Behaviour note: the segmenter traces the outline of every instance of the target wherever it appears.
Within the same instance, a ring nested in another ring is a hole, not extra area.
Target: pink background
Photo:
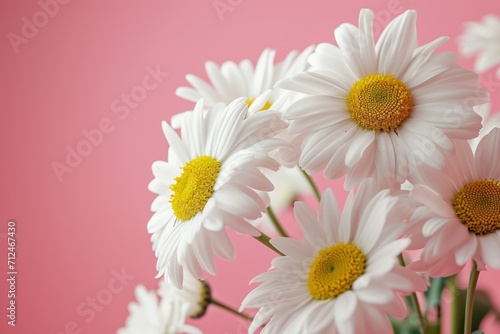
[[[176,87],[186,84],[184,74],[191,73],[204,77],[204,62],[249,59],[255,62],[263,47],[277,48],[279,60],[293,49],[302,49],[311,44],[333,41],[333,29],[343,22],[357,23],[359,9],[369,5],[376,12],[380,26],[385,26],[390,8],[400,10],[414,8],[418,10],[419,43],[425,43],[441,35],[453,37],[443,50],[456,50],[455,37],[461,33],[464,21],[478,20],[487,13],[500,14],[500,2],[480,0],[468,2],[392,0],[372,1],[334,1],[277,0],[267,1],[219,0],[233,8],[219,16],[211,1],[72,1],[60,6],[45,23],[40,13],[42,6],[36,1],[3,1],[0,16],[1,52],[2,56],[0,100],[4,103],[0,123],[1,174],[0,231],[0,331],[10,333],[65,333],[76,327],[83,333],[113,333],[124,324],[135,285],[141,283],[155,289],[155,260],[145,226],[150,216],[149,206],[155,196],[146,189],[152,177],[150,166],[153,161],[165,158],[167,146],[161,131],[160,122],[193,105],[174,96]],[[250,238],[232,234],[237,251],[236,262],[218,261],[218,277],[208,277],[216,297],[236,307],[249,290],[248,280],[268,268],[272,253]],[[6,231],[9,218],[17,221],[17,327],[6,325]],[[192,322],[208,333],[244,333],[248,323],[211,306],[203,319]],[[133,108],[114,113],[112,106],[124,94],[139,93],[148,69],[157,67],[168,74]],[[59,180],[53,169],[53,162],[65,163],[67,148],[76,149],[78,145],[89,153]],[[15,51],[8,39],[8,33],[21,34],[24,16],[32,23],[34,14],[41,27]],[[490,271],[481,275],[479,284],[494,294],[499,307],[500,286],[494,284],[500,274]],[[98,128],[103,121],[108,132],[90,148],[82,146],[85,139],[83,132]],[[490,83],[494,110],[500,109],[500,82],[488,72],[481,76]],[[107,303],[98,312],[85,305],[88,299],[99,297]],[[132,278],[121,285],[113,280],[113,271],[123,270]],[[468,58],[461,63],[471,69],[472,61]],[[339,188],[340,182],[329,183]]]

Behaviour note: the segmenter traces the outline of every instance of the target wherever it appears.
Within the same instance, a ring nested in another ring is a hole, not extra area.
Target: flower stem
[[[289,237],[288,235],[280,223],[270,206],[268,207],[267,208],[267,212],[274,226],[277,230],[281,236],[285,237]]]
[[[417,296],[415,292],[414,291],[411,295],[411,300],[413,304],[414,308],[414,310],[418,316],[420,328],[422,334],[426,334],[426,322],[421,309],[420,306]],[[401,266],[406,266],[406,264],[402,254],[401,253],[398,257],[399,263],[400,261]]]
[[[214,299],[211,299],[210,303],[223,309],[240,317],[250,321],[253,321],[253,317],[241,312],[239,312],[235,309],[221,302]]]
[[[310,175],[301,168],[300,169],[301,171],[310,185],[314,193],[317,200],[320,201],[321,199],[321,194],[319,190],[319,189]]]
[[[419,302],[417,296],[415,292],[414,291],[411,295],[411,298],[413,303],[415,307],[416,312],[418,316],[420,325],[421,332],[422,334],[426,334],[426,323],[420,307]]]
[[[471,270],[468,287],[467,291],[466,302],[465,318],[464,325],[464,333],[467,334],[471,333],[472,319],[473,312],[474,296],[476,287],[480,272],[477,269],[477,265],[474,260]]]
[[[457,276],[453,274],[453,276],[449,278],[448,283],[449,281],[449,288],[451,295],[452,300],[451,301],[451,312],[452,316],[451,329],[451,333],[458,333],[461,326],[461,317],[460,296],[460,292],[458,286],[457,280]]]
[[[259,241],[266,246],[277,253],[282,256],[284,256],[284,254],[282,253],[277,249],[270,243],[270,237],[269,237],[265,234],[261,232],[261,235],[258,237],[254,237],[255,239]]]

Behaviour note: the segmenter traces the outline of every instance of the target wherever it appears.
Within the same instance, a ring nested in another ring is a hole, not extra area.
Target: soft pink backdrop
[[[331,1],[279,0],[266,1],[218,0],[233,8],[219,16],[213,5],[215,1],[69,1],[58,8],[50,7],[53,15],[44,22],[41,3],[34,1],[3,1],[0,13],[0,27],[2,63],[0,99],[4,104],[0,122],[1,181],[0,223],[0,331],[10,333],[65,333],[65,328],[77,327],[84,333],[113,333],[124,324],[135,285],[141,283],[155,289],[155,260],[145,226],[150,216],[149,206],[154,197],[146,188],[152,177],[150,166],[153,161],[165,158],[167,146],[160,127],[160,122],[193,105],[174,96],[175,88],[185,84],[184,75],[190,72],[204,77],[204,62],[249,59],[255,61],[264,47],[276,48],[280,60],[291,50],[326,41],[333,42],[333,29],[343,22],[357,23],[358,9],[369,6],[376,12],[381,26],[385,25],[389,8],[418,10],[419,43],[425,43],[443,34],[453,38],[442,50],[456,50],[455,37],[462,31],[463,21],[478,20],[486,13],[500,14],[500,2],[479,0],[473,2],[392,0],[335,2]],[[218,277],[208,277],[216,297],[236,307],[249,290],[248,280],[268,268],[272,253],[249,238],[232,234],[237,252],[236,262],[218,261]],[[6,325],[7,290],[6,285],[6,226],[9,219],[17,221],[17,327]],[[244,333],[247,323],[212,307],[204,319],[192,322],[208,333]],[[139,94],[148,70],[157,68],[167,73],[128,114],[123,110],[116,114],[111,107],[124,107],[115,100],[134,91]],[[59,178],[53,170],[54,162],[65,163],[68,147],[74,149],[79,146],[90,153]],[[41,27],[15,49],[8,40],[8,33],[22,34],[23,16],[32,22],[34,14]],[[485,287],[498,298],[500,289],[495,283],[500,274],[490,271],[481,275],[479,285]],[[90,131],[100,126],[108,130],[92,147],[83,147],[84,130]],[[494,111],[500,108],[500,82],[488,72],[483,77],[492,89]],[[99,296],[108,303],[93,315],[85,302]],[[123,270],[132,278],[121,283],[113,280],[114,272]],[[461,63],[470,68],[472,63],[468,58]],[[283,217],[293,226],[289,213]]]

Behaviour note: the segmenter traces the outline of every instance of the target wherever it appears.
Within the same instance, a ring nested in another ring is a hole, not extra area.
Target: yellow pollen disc
[[[175,178],[175,183],[170,186],[172,192],[170,200],[175,216],[182,221],[187,221],[203,210],[208,200],[212,195],[214,191],[214,186],[220,170],[221,163],[211,156],[201,156],[191,160],[183,167],[181,175]]]
[[[345,244],[341,242],[323,249],[315,257],[310,266],[307,283],[311,296],[317,300],[326,300],[334,298],[346,291],[351,289],[356,279],[364,273],[367,259],[355,244]]]
[[[263,111],[267,110],[272,106],[272,102],[268,100],[267,100],[264,105],[259,111]],[[248,98],[250,99],[246,99],[245,102],[250,107],[255,100],[255,98]]]
[[[348,94],[346,101],[352,119],[360,126],[367,130],[372,130],[378,133],[382,131],[389,132],[393,131],[397,132],[398,127],[410,114],[413,104],[411,92],[403,82],[390,74],[380,74],[371,74],[362,78],[353,84]]]
[[[462,188],[456,195],[452,202],[453,207],[459,220],[466,225],[469,231],[478,235],[482,235],[492,233],[500,228],[500,182],[493,179],[486,179],[469,183]]]

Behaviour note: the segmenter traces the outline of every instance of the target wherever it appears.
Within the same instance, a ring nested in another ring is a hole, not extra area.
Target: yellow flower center
[[[380,74],[376,73],[364,77],[353,84],[346,99],[348,108],[352,119],[360,126],[367,130],[372,130],[378,133],[382,131],[389,132],[393,131],[397,132],[398,126],[409,116],[413,104],[411,92],[403,82],[390,74]]]
[[[220,170],[221,163],[211,156],[201,156],[191,160],[183,167],[181,175],[175,178],[175,183],[170,186],[172,192],[170,200],[175,216],[182,221],[187,221],[203,210],[208,200],[212,195],[214,191],[214,186]]]
[[[272,106],[272,102],[268,100],[267,100],[264,105],[259,111],[263,111],[267,110]],[[250,98],[245,100],[245,103],[250,107],[255,100],[255,98]]]
[[[317,300],[326,300],[334,298],[346,291],[351,289],[356,279],[364,273],[367,259],[355,244],[345,244],[341,242],[323,249],[315,257],[310,266],[307,283],[311,296]]]
[[[478,235],[482,235],[492,233],[500,228],[500,182],[493,179],[486,179],[469,183],[462,188],[456,195],[452,202],[453,207],[459,220],[466,225],[469,231]]]

